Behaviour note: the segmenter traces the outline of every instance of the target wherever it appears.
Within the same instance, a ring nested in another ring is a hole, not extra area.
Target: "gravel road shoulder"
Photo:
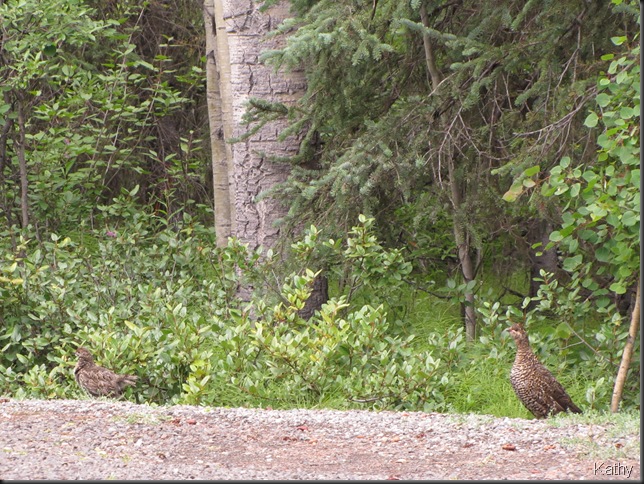
[[[240,480],[263,479],[379,479],[513,479],[588,479],[640,479],[640,427],[624,432],[607,425],[578,424],[563,418],[555,422],[504,418],[476,415],[449,415],[432,413],[313,410],[283,410],[181,406],[153,407],[125,402],[93,400],[23,400],[1,399],[0,404],[0,479],[233,479]]]

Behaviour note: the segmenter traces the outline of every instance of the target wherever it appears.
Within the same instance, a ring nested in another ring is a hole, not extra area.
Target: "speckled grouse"
[[[515,341],[517,349],[516,357],[511,371],[510,380],[516,394],[527,409],[540,419],[565,411],[570,411],[574,413],[581,413],[580,409],[575,405],[570,397],[548,369],[538,360],[531,348],[525,328],[520,324],[513,324],[508,331]]]
[[[74,375],[77,382],[86,392],[95,397],[101,396],[118,397],[122,394],[125,387],[136,384],[137,377],[132,375],[119,375],[106,368],[96,365],[90,352],[83,347],[79,347],[76,352],[79,359],[74,370]]]

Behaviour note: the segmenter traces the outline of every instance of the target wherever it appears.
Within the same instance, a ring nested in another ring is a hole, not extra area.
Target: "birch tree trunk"
[[[279,25],[289,14],[289,3],[283,1],[260,12],[258,2],[250,0],[206,0],[206,4],[212,3],[212,16],[215,26],[206,28],[215,31],[215,45],[211,47],[217,67],[221,115],[221,122],[216,115],[211,116],[211,133],[216,137],[223,133],[223,141],[226,145],[226,150],[217,149],[219,155],[216,185],[223,190],[228,181],[231,220],[230,234],[236,236],[252,250],[260,246],[272,247],[279,236],[279,230],[274,223],[286,213],[286,207],[281,206],[276,200],[267,197],[258,201],[257,196],[286,179],[289,173],[289,166],[270,161],[271,157],[287,157],[298,153],[300,138],[293,136],[284,140],[278,139],[281,132],[287,125],[286,120],[271,121],[250,137],[230,145],[230,140],[244,135],[250,129],[242,121],[249,99],[254,98],[291,105],[300,98],[306,86],[303,74],[274,72],[273,68],[264,65],[258,60],[262,50],[278,48],[282,40],[278,38],[266,39],[265,34]],[[213,109],[217,109],[217,95],[212,91]],[[226,232],[224,213],[221,231]],[[223,150],[227,158],[226,163],[221,160]]]
[[[623,391],[629,368],[632,358],[633,351],[639,327],[640,313],[640,281],[638,281],[635,304],[631,317],[631,321],[629,329],[629,335],[625,345],[621,361],[616,378],[611,403],[611,413],[617,413],[619,409],[619,404],[622,398]]]
[[[288,124],[286,119],[271,120],[247,138],[251,127],[245,124],[243,119],[252,98],[288,106],[296,102],[305,91],[306,84],[303,72],[275,72],[273,68],[262,64],[259,59],[261,51],[279,48],[284,40],[280,35],[267,40],[266,34],[277,27],[289,14],[289,2],[281,1],[260,12],[261,2],[254,0],[204,0],[204,16],[206,32],[208,102],[212,156],[216,232],[218,246],[226,246],[229,236],[234,236],[254,250],[261,246],[267,248],[274,246],[280,234],[277,223],[289,210],[273,198],[265,196],[258,200],[259,195],[288,178],[290,165],[270,161],[294,156],[298,152],[301,136],[279,137]],[[237,295],[243,300],[249,300],[253,288],[241,286]]]
[[[230,76],[230,66],[226,33],[223,20],[221,3],[214,0],[205,0],[203,9],[206,43],[206,75],[208,114],[209,119],[212,160],[214,202],[214,217],[217,247],[226,247],[229,236],[233,235],[235,229],[234,206],[231,196],[232,175],[234,171],[232,151],[232,147],[225,140],[232,138],[232,102]]]

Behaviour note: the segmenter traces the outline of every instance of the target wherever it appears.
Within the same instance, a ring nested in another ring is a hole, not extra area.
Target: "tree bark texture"
[[[260,13],[258,3],[251,0],[214,0],[214,15],[216,27],[216,57],[221,99],[224,140],[231,148],[228,172],[231,194],[232,234],[248,245],[252,251],[260,246],[272,247],[280,234],[275,222],[286,213],[286,208],[268,196],[257,201],[257,196],[286,179],[290,169],[288,165],[270,161],[271,157],[288,157],[297,153],[300,139],[296,135],[280,141],[279,135],[287,125],[286,120],[272,120],[251,136],[229,145],[230,138],[239,138],[250,130],[242,121],[249,99],[254,98],[291,105],[300,98],[305,88],[304,74],[275,72],[273,68],[260,63],[259,57],[262,50],[278,48],[283,40],[279,38],[266,39],[265,34],[277,27],[289,14],[289,2],[281,2]]]
[[[226,247],[229,238],[235,231],[234,205],[231,196],[232,175],[234,170],[231,144],[226,143],[226,139],[232,138],[232,102],[230,78],[230,66],[226,33],[223,20],[221,3],[214,0],[205,0],[203,9],[206,43],[206,78],[208,111],[212,157],[213,187],[214,205],[215,209],[214,217],[217,247]],[[217,29],[218,24],[221,32],[219,36]]]
[[[617,413],[619,408],[619,404],[622,398],[623,391],[632,357],[636,337],[639,329],[640,309],[640,283],[638,280],[635,303],[631,317],[631,321],[629,329],[629,335],[625,345],[624,350],[615,383],[611,404],[611,413]]]

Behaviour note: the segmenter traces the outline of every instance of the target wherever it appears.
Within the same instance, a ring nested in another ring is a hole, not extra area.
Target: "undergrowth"
[[[4,330],[0,336],[0,392],[20,398],[79,398],[81,394],[73,379],[74,351],[79,344],[89,347],[100,365],[140,376],[136,387],[127,389],[125,397],[141,403],[286,408],[385,409],[472,413],[531,418],[514,394],[508,378],[514,355],[514,346],[505,329],[517,313],[541,329],[529,333],[538,355],[564,385],[575,402],[584,409],[607,410],[615,365],[624,333],[615,323],[599,325],[581,334],[585,344],[577,344],[573,318],[565,321],[567,325],[547,326],[539,314],[508,307],[504,314],[500,303],[479,297],[481,325],[477,340],[467,344],[460,321],[458,297],[438,298],[408,286],[411,267],[400,251],[383,248],[373,234],[373,220],[362,217],[344,240],[327,240],[314,226],[292,247],[295,260],[301,260],[300,269],[289,274],[279,274],[277,257],[270,252],[252,251],[233,239],[226,248],[215,248],[213,233],[186,215],[179,223],[167,224],[153,214],[129,211],[126,196],[111,205],[104,229],[81,228],[72,236],[52,234],[40,243],[30,230],[21,231],[16,249],[3,246],[4,258],[0,263],[0,308]],[[330,278],[347,277],[347,283],[307,322],[297,314],[308,297],[316,274],[303,263],[322,247],[335,263],[329,270]],[[277,294],[263,291],[247,304],[235,298],[236,285],[265,280],[268,276],[283,283]],[[623,408],[639,409],[639,385],[628,386]],[[545,280],[541,300],[552,299],[554,288]]]

